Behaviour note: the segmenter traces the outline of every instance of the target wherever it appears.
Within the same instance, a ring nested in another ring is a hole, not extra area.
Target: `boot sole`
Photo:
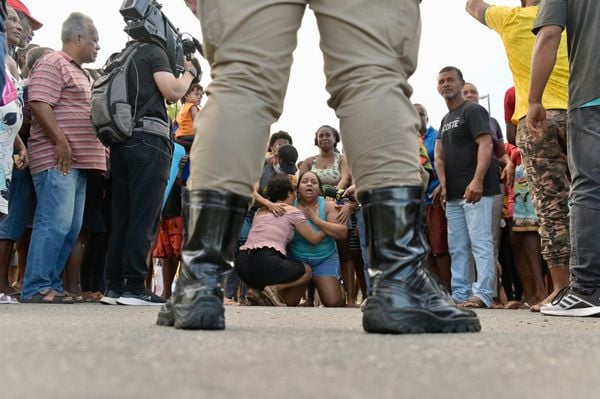
[[[174,321],[173,326],[177,329],[202,330],[225,330],[224,308],[220,299],[214,296],[203,296],[195,298],[192,304],[188,305],[173,305],[173,311]]]
[[[369,333],[394,334],[446,333],[460,333],[479,332],[481,329],[480,323],[477,317],[456,318],[449,320],[438,317],[434,313],[424,309],[401,309],[387,310],[378,304],[373,302],[371,297],[365,307],[363,314],[363,329]]]
[[[160,326],[163,326],[170,327],[174,325],[174,316],[173,312],[172,307],[167,308],[166,310],[164,305],[159,311],[157,318],[156,324]]]

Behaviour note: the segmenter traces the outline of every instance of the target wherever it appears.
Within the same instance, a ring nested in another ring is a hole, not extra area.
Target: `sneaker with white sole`
[[[108,289],[107,289],[103,296],[100,300],[100,303],[108,305],[117,305],[117,301],[118,299],[121,295],[121,293],[114,290]]]
[[[124,292],[116,301],[116,303],[121,305],[140,306],[160,306],[166,302],[165,299],[151,292],[151,291],[146,290],[139,293],[136,293],[129,291]]]
[[[600,315],[600,288],[596,288],[595,290],[591,290],[586,293],[569,287],[566,287],[563,291],[559,292],[552,303],[541,306],[540,312],[545,315],[556,316],[588,317]]]

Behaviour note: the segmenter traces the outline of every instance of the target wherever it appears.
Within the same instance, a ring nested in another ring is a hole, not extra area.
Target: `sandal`
[[[84,303],[84,298],[83,293],[76,294],[68,291],[64,291],[64,292],[59,294],[60,296],[65,297],[71,297],[73,301],[73,303]]]
[[[248,291],[247,296],[248,302],[250,306],[273,306],[273,305],[270,300],[266,297],[262,291],[253,288],[249,288]]]
[[[15,304],[19,303],[19,301],[17,297],[21,294],[16,292],[12,293],[4,293],[0,292],[0,304]]]
[[[523,302],[515,300],[511,300],[513,301],[509,301],[505,306],[505,309],[512,309],[510,310],[519,309],[525,309],[526,307]]]
[[[226,297],[224,297],[223,301],[223,305],[226,306],[239,306],[240,304],[234,300],[230,298]]]
[[[264,296],[275,306],[283,306],[283,307],[287,306],[287,305],[276,290],[271,286],[266,286],[263,290]]]
[[[464,302],[460,306],[467,308],[488,308],[488,307],[482,299],[474,295],[468,299]]]
[[[88,302],[93,303],[100,302],[100,300],[103,296],[103,293],[99,292],[84,292],[83,295],[84,302]]]
[[[74,299],[70,296],[65,293],[60,293],[52,289],[48,289],[35,294],[31,298],[21,299],[21,303],[46,304],[71,304],[75,303]]]

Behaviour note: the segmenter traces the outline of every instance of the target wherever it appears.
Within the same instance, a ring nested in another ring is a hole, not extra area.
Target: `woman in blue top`
[[[317,244],[311,244],[297,233],[288,245],[288,252],[291,258],[309,265],[312,270],[312,279],[317,289],[322,304],[327,307],[344,306],[344,300],[339,279],[339,268],[340,264],[335,240],[345,239],[348,230],[346,225],[337,224],[335,220],[339,211],[333,201],[326,201],[320,194],[322,187],[319,177],[311,170],[300,175],[297,187],[297,198],[294,203],[297,208],[303,211],[308,218],[310,226],[316,231],[322,230],[328,236]]]

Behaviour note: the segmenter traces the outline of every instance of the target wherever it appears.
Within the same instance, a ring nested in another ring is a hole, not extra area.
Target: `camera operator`
[[[133,112],[137,115],[144,106],[146,110],[134,129],[132,136],[125,142],[112,146],[110,157],[112,189],[112,218],[106,269],[107,289],[101,301],[106,304],[141,305],[158,305],[165,301],[147,290],[144,284],[147,273],[146,259],[152,241],[156,234],[164,192],[168,180],[173,145],[171,139],[165,101],[176,101],[183,97],[198,73],[190,60],[184,60],[184,73],[177,79],[165,49],[154,42],[148,42],[141,51],[136,51],[133,59],[134,67],[128,70],[128,91]]]

